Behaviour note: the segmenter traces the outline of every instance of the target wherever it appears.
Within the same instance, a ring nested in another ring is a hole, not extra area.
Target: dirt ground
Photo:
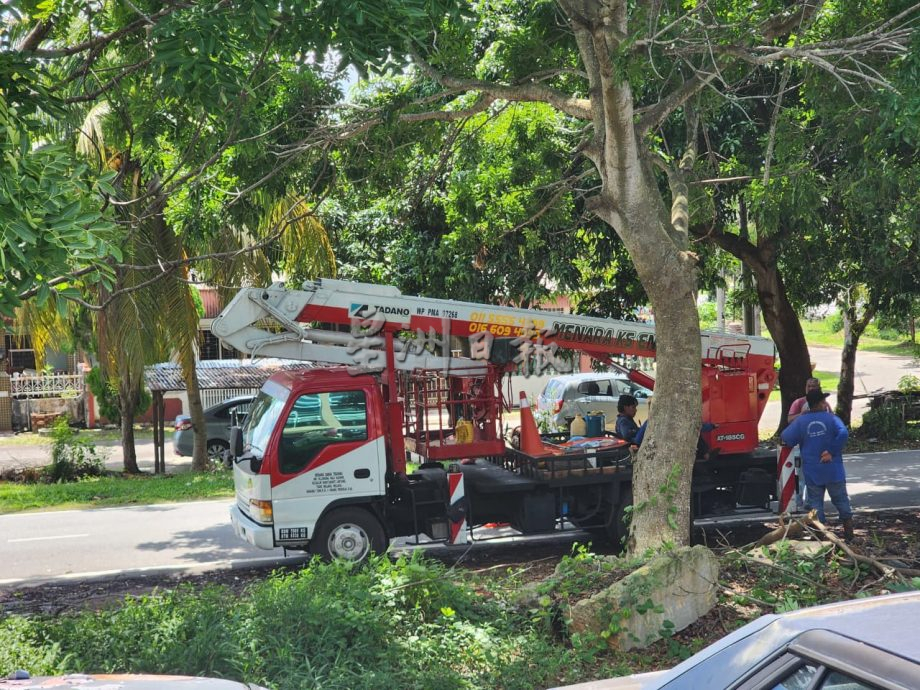
[[[130,578],[117,578],[91,582],[56,583],[0,590],[0,614],[46,614],[51,615],[110,606],[128,595],[145,595],[185,583],[198,588],[212,583],[225,585],[235,592],[242,592],[249,584],[264,579],[271,571],[271,567],[233,570],[220,570],[194,575],[155,574]],[[470,572],[485,577],[505,577],[511,568],[525,581],[542,580],[552,574],[558,562],[571,551],[571,543],[516,543],[510,544],[478,544],[461,555],[441,556],[454,573]],[[861,554],[901,567],[920,569],[920,509],[908,511],[864,513],[857,516],[855,550]],[[697,530],[693,540],[720,552],[750,544],[775,527],[777,523],[764,523],[725,530]],[[733,627],[732,622],[739,615],[735,609],[720,606],[688,629],[677,635],[676,639],[699,637],[717,637]],[[738,581],[724,582],[726,588],[744,591],[753,585],[742,576],[738,576]]]

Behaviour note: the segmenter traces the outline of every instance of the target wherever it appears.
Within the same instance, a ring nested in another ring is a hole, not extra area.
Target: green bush
[[[835,312],[826,317],[825,324],[829,333],[838,333],[842,331],[844,327],[843,317],[840,312]]]
[[[210,675],[258,683],[271,688],[357,688],[401,687],[441,689],[491,687],[516,688],[545,687],[562,679],[572,683],[586,669],[574,663],[571,650],[556,643],[546,629],[493,594],[485,596],[440,564],[415,553],[400,559],[376,558],[364,567],[314,561],[299,572],[275,575],[239,594],[217,585],[197,591],[187,586],[149,596],[126,598],[118,608],[49,617],[0,619],[0,670],[23,668],[33,673],[63,673],[81,671]]]
[[[105,377],[99,367],[93,367],[86,377],[86,381],[99,407],[100,414],[114,424],[120,425],[121,417],[118,386],[115,382]],[[151,394],[144,388],[140,388],[138,392],[138,402],[135,412],[139,415],[143,414],[149,407],[152,401]]]
[[[698,310],[700,325],[701,329],[708,329],[713,327],[717,320],[717,305],[713,302],[706,302],[698,306]]]
[[[873,437],[885,440],[892,440],[902,438],[907,434],[908,429],[900,409],[893,405],[881,405],[866,412],[863,417],[860,434],[867,437]]]
[[[920,392],[920,378],[915,375],[909,374],[903,376],[898,380],[897,389],[901,392],[907,394],[909,393]]]
[[[44,476],[47,481],[56,482],[67,482],[74,481],[87,476],[101,476],[104,472],[104,458],[90,441],[79,438],[75,431],[70,428],[65,417],[60,417],[54,421],[52,429],[51,464],[45,468]]]

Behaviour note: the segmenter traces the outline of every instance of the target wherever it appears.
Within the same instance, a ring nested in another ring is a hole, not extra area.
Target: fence
[[[256,395],[259,389],[253,388],[245,389],[202,389],[200,392],[202,405],[205,409],[223,402],[229,398],[246,395]]]
[[[14,376],[10,378],[11,394],[14,399],[69,398],[77,398],[83,395],[84,389],[84,376],[80,374],[54,374],[50,375],[24,376]]]

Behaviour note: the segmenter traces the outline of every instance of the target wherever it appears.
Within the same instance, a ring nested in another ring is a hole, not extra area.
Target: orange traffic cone
[[[520,447],[522,452],[529,455],[540,455],[545,452],[542,440],[532,413],[529,401],[525,393],[521,390],[520,395],[520,406],[521,434]]]

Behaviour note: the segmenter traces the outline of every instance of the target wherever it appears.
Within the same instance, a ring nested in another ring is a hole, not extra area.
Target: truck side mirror
[[[231,427],[230,434],[230,452],[234,459],[239,458],[243,453],[243,436],[241,427],[235,425]]]

